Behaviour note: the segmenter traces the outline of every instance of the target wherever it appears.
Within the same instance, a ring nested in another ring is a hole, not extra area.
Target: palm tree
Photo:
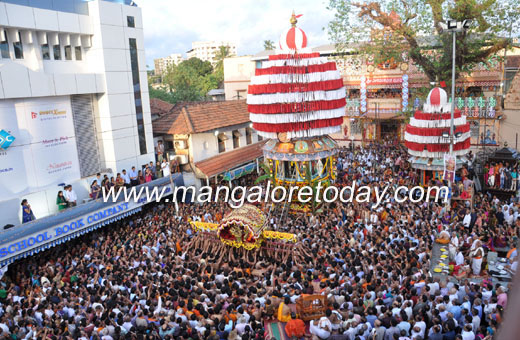
[[[223,62],[225,58],[232,56],[232,54],[230,51],[230,47],[228,46],[220,46],[214,57],[214,61],[216,61],[215,67],[215,71],[218,72],[222,72],[223,74]]]
[[[275,48],[274,42],[271,40],[264,40],[264,50],[274,50]]]

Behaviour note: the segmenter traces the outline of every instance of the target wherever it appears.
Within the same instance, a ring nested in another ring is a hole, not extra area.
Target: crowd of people
[[[136,170],[135,166],[133,166],[128,172],[124,168],[121,173],[117,173],[115,178],[104,175],[102,180],[100,174],[97,175],[97,178],[92,181],[90,197],[93,199],[97,199],[101,197],[103,188],[107,193],[112,187],[116,190],[124,187],[128,188],[150,182],[155,179],[168,176],[172,173],[179,171],[177,161],[175,160],[169,162],[164,158],[162,158],[162,162],[157,162],[155,165],[152,161],[140,170]]]
[[[488,187],[508,191],[517,191],[518,173],[518,169],[516,164],[510,164],[507,162],[504,163],[500,162],[492,162],[485,165],[484,170],[484,180]]]
[[[89,197],[94,200],[101,199],[103,190],[108,193],[113,187],[116,191],[124,187],[128,188],[150,182],[161,177],[166,177],[173,173],[180,171],[179,165],[176,159],[169,162],[161,156],[161,162],[154,163],[153,161],[143,167],[142,170],[137,170],[134,165],[128,172],[124,169],[114,177],[110,177],[106,174],[97,173],[95,178],[91,181],[90,188]],[[63,190],[58,191],[56,198],[56,204],[59,211],[76,206],[78,198],[76,193],[73,189],[71,184],[65,185]],[[22,223],[26,223],[35,220],[36,218],[27,199],[23,199],[21,203],[22,209]]]
[[[518,203],[477,193],[473,204],[460,204],[449,211],[443,203],[406,201],[400,204],[390,195],[383,205],[376,207],[373,202],[324,204],[315,214],[290,214],[281,221],[281,216],[269,216],[269,228],[296,234],[308,253],[304,262],[296,262],[290,255],[285,262],[280,262],[268,251],[252,251],[240,257],[234,248],[229,248],[230,256],[223,257],[204,248],[191,247],[197,233],[189,223],[195,220],[218,223],[231,208],[223,202],[180,204],[178,214],[169,203],[152,204],[136,215],[11,265],[0,282],[0,337],[15,339],[79,339],[83,340],[154,339],[265,339],[273,322],[280,322],[289,338],[365,340],[464,340],[493,339],[504,317],[510,284],[496,281],[486,270],[486,254],[499,244],[507,248],[507,268],[515,273],[518,257],[516,250],[520,224]],[[338,158],[338,186],[349,185],[354,181],[360,185],[380,186],[417,185],[420,178],[406,161],[406,150],[391,143],[342,150]],[[310,294],[320,294],[326,297],[328,307],[322,318],[304,323],[294,306],[299,298]],[[442,276],[431,276],[432,250],[437,239],[447,238],[455,272]],[[462,276],[455,277],[468,266],[474,269]],[[264,211],[270,209],[265,205],[259,207]],[[252,185],[254,177],[246,179]]]

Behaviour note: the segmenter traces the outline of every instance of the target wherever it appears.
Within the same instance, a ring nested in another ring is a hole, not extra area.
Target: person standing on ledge
[[[35,218],[34,214],[32,211],[31,207],[28,202],[27,199],[23,199],[21,203],[22,209],[22,223],[26,223],[36,219]]]
[[[61,211],[67,208],[67,202],[63,194],[63,191],[60,190],[57,195],[56,202],[56,203],[58,206],[58,210]]]

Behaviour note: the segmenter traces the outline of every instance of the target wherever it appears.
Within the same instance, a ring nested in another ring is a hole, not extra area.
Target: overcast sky
[[[264,40],[272,40],[277,44],[282,31],[290,26],[289,21],[293,8],[297,14],[303,14],[298,23],[298,27],[302,28],[307,34],[309,46],[317,46],[329,42],[327,32],[323,30],[333,17],[333,12],[326,9],[328,0],[154,0],[136,0],[138,6],[142,8],[147,65],[153,69],[153,59],[166,56],[173,53],[184,53],[190,49],[192,41],[223,40],[228,40],[236,42],[238,55],[254,54],[262,50]]]

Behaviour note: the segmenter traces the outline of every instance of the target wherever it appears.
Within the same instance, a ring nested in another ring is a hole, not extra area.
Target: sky
[[[298,20],[298,27],[304,30],[307,36],[309,46],[313,47],[329,43],[328,34],[324,29],[333,18],[333,12],[327,9],[328,0],[136,0],[137,5],[142,9],[147,67],[153,69],[153,58],[164,57],[173,53],[184,53],[190,49],[192,41],[228,40],[237,43],[237,55],[246,55],[255,54],[263,49],[263,40],[273,40],[277,45],[282,32],[290,27],[289,21],[293,8],[295,13],[304,15]]]

